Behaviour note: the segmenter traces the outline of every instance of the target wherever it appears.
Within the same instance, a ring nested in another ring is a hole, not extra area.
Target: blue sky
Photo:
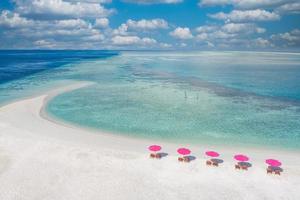
[[[176,50],[253,50],[300,51],[300,0],[295,0],[0,0],[0,49],[153,49]]]

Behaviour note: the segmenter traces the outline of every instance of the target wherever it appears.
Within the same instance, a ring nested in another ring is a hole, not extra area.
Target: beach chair
[[[184,160],[182,157],[178,157],[178,161],[181,162],[185,161]]]
[[[206,161],[206,165],[211,166],[212,165],[212,161],[208,160]]]
[[[190,161],[189,157],[184,157],[184,162],[188,162],[186,163],[190,162]]]
[[[268,167],[266,170],[267,170],[267,174],[270,174],[268,173],[272,174],[273,172],[273,170],[272,169]]]
[[[280,170],[275,170],[275,174],[278,175],[280,175]]]
[[[244,170],[248,170],[248,166],[244,165],[240,167],[242,168],[240,169]]]
[[[161,154],[157,153],[155,156],[155,158],[160,159],[161,159]]]
[[[216,162],[212,162],[212,165],[216,167],[218,167],[218,163]]]
[[[237,164],[235,165],[235,169],[241,169],[241,166]]]
[[[150,156],[150,158],[156,158],[156,155],[153,153],[151,153]]]

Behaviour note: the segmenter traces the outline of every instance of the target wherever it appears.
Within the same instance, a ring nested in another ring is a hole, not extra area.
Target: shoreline
[[[51,89],[42,93],[27,97],[15,100],[4,105],[0,106],[0,109],[9,105],[22,101],[43,97],[43,102],[39,110],[39,117],[40,117],[50,122],[67,128],[76,129],[84,132],[90,134],[90,133],[95,134],[103,135],[107,137],[129,140],[133,140],[136,142],[142,142],[146,144],[158,143],[162,143],[171,146],[175,147],[182,146],[189,146],[190,148],[197,149],[202,148],[209,149],[210,147],[216,149],[224,149],[232,151],[236,151],[238,149],[247,152],[253,151],[257,153],[260,152],[273,152],[296,153],[300,154],[300,150],[296,149],[292,149],[279,147],[266,146],[264,147],[259,145],[257,146],[251,146],[251,144],[243,146],[242,144],[231,144],[229,145],[211,144],[208,145],[203,143],[197,144],[180,143],[175,141],[169,141],[166,139],[146,138],[133,136],[129,135],[121,135],[121,133],[118,133],[101,130],[95,128],[85,127],[59,119],[47,112],[46,109],[48,102],[50,101],[58,95],[85,87],[95,84],[93,82],[85,81],[75,81],[74,83],[70,83],[66,86],[61,86],[56,89]],[[235,146],[232,148],[229,146]]]
[[[117,133],[101,130],[95,128],[85,127],[68,122],[57,118],[46,111],[47,103],[58,95],[67,92],[90,86],[94,84],[93,82],[83,81],[77,81],[79,82],[71,83],[66,86],[62,86],[56,89],[51,89],[40,94],[15,100],[4,105],[0,107],[0,109],[9,105],[20,102],[37,98],[43,98],[42,104],[39,110],[39,117],[50,122],[63,127],[74,129],[90,134],[102,135],[102,136],[115,138],[122,140],[131,140],[136,142],[140,142],[145,144],[160,143],[165,144],[165,146],[173,146],[174,148],[180,146],[187,146],[194,149],[211,149],[209,148],[228,150],[231,152],[235,151],[238,149],[244,152],[249,152],[253,151],[257,153],[262,152],[273,152],[296,153],[300,153],[300,150],[296,149],[291,149],[278,147],[266,146],[265,147],[259,146],[251,146],[251,144],[243,146],[242,144],[221,145],[217,144],[210,144],[208,145],[203,143],[197,144],[180,143],[175,141],[169,141],[166,139],[146,138],[133,136],[129,135],[121,135],[121,133]],[[145,150],[147,150],[147,146],[145,146]],[[232,149],[231,146],[235,146]]]
[[[99,196],[103,199],[183,199],[187,197],[191,199],[217,199],[299,199],[300,179],[300,160],[298,151],[292,151],[251,148],[193,145],[184,144],[192,150],[192,154],[197,159],[188,164],[178,163],[176,149],[181,146],[177,144],[159,141],[116,135],[100,131],[93,131],[61,122],[51,118],[44,110],[47,102],[58,94],[90,85],[90,82],[80,82],[46,92],[41,95],[16,101],[1,107],[0,108],[0,199],[84,199],[94,199]],[[271,157],[281,159],[284,171],[281,176],[267,175],[264,160]],[[237,153],[244,153],[248,155],[253,166],[246,172],[233,170],[235,162],[232,157]],[[205,166],[206,158],[203,151],[212,149],[218,151],[224,161],[217,169]],[[149,159],[147,147],[154,143],[162,144],[163,152],[170,154],[158,161]]]

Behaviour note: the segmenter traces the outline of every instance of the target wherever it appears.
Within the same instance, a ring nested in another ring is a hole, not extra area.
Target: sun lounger
[[[267,174],[270,174],[268,173],[272,174],[273,174],[273,173],[277,175],[281,175],[281,171],[283,170],[279,169],[275,169],[271,167],[269,167],[265,170],[267,170]]]
[[[240,167],[242,168],[240,169],[244,170],[248,170],[248,166],[244,165]]]
[[[147,148],[153,153],[150,154],[150,158],[155,158],[160,159],[161,158],[161,154],[159,153],[157,153],[161,150],[161,146],[157,145],[152,145]]]
[[[184,157],[184,162],[190,162],[190,161],[189,157]]]
[[[208,166],[212,165],[212,161],[208,160],[206,161],[206,165],[210,165]]]
[[[237,164],[235,165],[235,169],[241,169],[241,166]]]
[[[179,157],[178,160],[179,162],[183,162],[185,160],[181,157]]]
[[[219,167],[218,166],[218,162],[215,162],[211,160],[207,160],[206,163],[206,165],[213,166]]]
[[[153,153],[151,153],[150,156],[150,158],[155,158],[157,156]]]
[[[272,174],[273,172],[274,171],[270,168],[267,168],[267,174],[270,174],[268,173]]]

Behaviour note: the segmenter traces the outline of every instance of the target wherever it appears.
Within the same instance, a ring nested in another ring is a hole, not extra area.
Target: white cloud
[[[128,20],[126,24],[122,24],[118,29],[114,30],[110,29],[108,18],[102,17],[89,19],[86,15],[82,18],[78,18],[74,15],[64,18],[59,17],[54,12],[48,10],[40,13],[54,15],[50,18],[39,18],[25,15],[24,7],[16,7],[15,12],[9,11],[4,11],[0,12],[0,30],[2,26],[2,29],[0,33],[1,41],[0,48],[26,47],[33,48],[102,48],[105,46],[112,48],[120,46],[126,46],[126,48],[170,48],[171,44],[157,42],[154,38],[143,36],[133,35],[133,32],[127,32],[130,31],[136,31],[145,30],[165,29],[168,28],[168,23],[162,19],[153,19],[149,20],[143,19],[138,21]],[[49,0],[58,4],[56,5],[51,5],[53,9],[62,2],[67,5],[76,6],[83,3],[77,3],[58,0]],[[38,1],[34,0],[26,9],[40,8],[42,3],[46,1],[43,0],[38,2],[40,7],[36,5],[32,6]],[[12,38],[14,42],[14,46],[10,45]],[[85,4],[94,5],[93,1]],[[50,9],[47,1],[45,7]],[[17,12],[22,11],[23,16]],[[39,9],[34,12],[40,12],[40,9]],[[18,0],[19,4],[22,0]],[[70,12],[65,10],[65,13]],[[10,40],[10,42],[4,42]]]
[[[218,38],[226,38],[233,37],[238,35],[240,37],[244,35],[255,33],[259,33],[257,34],[264,33],[266,30],[263,28],[259,27],[256,25],[252,23],[228,23],[221,26],[211,25],[213,26],[208,26],[208,25],[197,27],[196,30],[199,34],[197,35],[197,39],[199,39],[203,40],[209,38],[217,37]]]
[[[113,30],[113,34],[116,35],[128,35],[130,34],[129,31],[143,31],[159,29],[164,29],[168,28],[168,24],[165,20],[161,19],[154,19],[148,20],[144,19],[137,21],[129,19],[126,23],[121,24],[118,28]]]
[[[267,9],[275,11],[278,15],[278,13],[283,14],[291,14],[289,13],[295,14],[300,13],[300,4],[299,0],[200,0],[199,2],[199,6],[218,6],[231,5],[236,8],[243,10],[255,9],[259,8],[260,9]]]
[[[205,41],[207,42],[209,40],[224,39],[231,38],[237,35],[235,34],[226,32],[227,29],[228,31],[228,28],[224,28],[221,26],[211,25],[213,26],[205,25],[203,26],[197,27],[196,30],[198,33],[195,38],[196,38],[197,41]]]
[[[282,5],[286,3],[298,1],[296,0],[200,0],[199,3],[200,6],[213,6],[232,5],[235,7],[245,9],[266,8],[273,8]]]
[[[52,42],[45,40],[36,40],[38,41],[34,41],[33,44],[38,47],[41,48],[53,48],[55,46]]]
[[[112,39],[113,44],[122,46],[133,45],[152,45],[157,43],[158,42],[154,39],[145,37],[143,38],[141,38],[137,36],[114,36]]]
[[[254,33],[259,34],[261,32],[255,24],[248,24],[250,28],[245,28],[248,27],[244,24],[238,24],[230,25],[226,24],[220,27],[215,29],[214,30],[215,26],[213,25],[211,30],[209,26],[204,26],[204,29],[198,27],[199,30],[201,30],[198,35],[195,36],[196,41],[200,44],[213,47],[212,45],[217,48],[234,49],[238,48],[245,49],[258,49],[262,48],[266,49],[275,48],[284,48],[293,47],[300,48],[300,29],[295,29],[289,32],[274,34],[270,37],[262,38],[264,37],[255,37],[249,34]],[[207,30],[206,33],[203,29]]]
[[[281,6],[277,8],[276,9],[277,12],[284,13],[290,13],[299,14],[300,12],[300,2],[296,2],[294,3],[288,3]]]
[[[88,3],[102,3],[100,4],[110,3],[113,1],[111,0],[65,0],[63,1],[72,2],[79,2],[83,3],[81,2]]]
[[[115,11],[105,6],[113,0],[13,0],[15,7],[13,11],[0,11],[0,48],[7,47],[22,47],[26,45],[30,48],[34,47],[43,48],[102,48],[106,47],[113,48],[171,48],[172,44],[157,41],[155,36],[159,34],[164,34],[169,27],[175,27],[169,34],[172,38],[181,39],[174,42],[174,47],[182,47],[191,45],[193,41],[206,47],[216,48],[223,47],[234,48],[239,46],[265,48],[272,47],[272,45],[280,46],[284,47],[289,46],[295,46],[300,47],[300,30],[296,29],[292,31],[266,36],[266,29],[258,26],[254,22],[279,20],[281,14],[292,13],[300,13],[300,0],[201,0],[201,6],[218,5],[231,5],[235,8],[229,13],[220,12],[209,16],[215,19],[222,20],[221,23],[214,21],[214,25],[206,25],[193,29],[194,35],[190,29],[186,27],[177,27],[160,18],[135,20],[129,19],[115,29],[110,28],[109,23],[109,15]],[[173,4],[183,2],[183,0],[127,0],[127,2],[142,4],[151,4],[164,3]],[[162,38],[165,36],[160,35],[156,38]],[[188,42],[184,41],[190,39]]]
[[[128,20],[127,20],[126,24],[129,28],[136,29],[147,30],[160,29],[164,29],[168,28],[168,24],[165,20],[161,19],[154,19],[148,20],[144,19],[137,21],[135,21],[130,19]]]
[[[218,26],[213,26],[206,25],[198,27],[197,26],[196,31],[199,33],[203,33],[215,31],[217,28],[218,30]]]
[[[166,43],[165,43],[160,43],[160,45],[159,43],[160,47],[165,48],[170,48],[174,45]]]
[[[197,35],[196,34],[196,39],[200,41],[203,41],[209,39],[209,34],[207,33],[201,33]]]
[[[105,33],[109,36],[109,20],[101,16],[106,16],[111,13],[112,10],[104,8],[100,3],[108,3],[112,1],[100,0],[71,1],[67,0],[31,0],[13,0],[15,4],[15,7],[13,11],[5,11],[0,12],[0,38],[1,36],[0,48],[82,48],[89,47],[87,48],[103,47],[98,44],[103,44],[107,41]],[[104,28],[101,31],[96,28]]]
[[[54,20],[49,21],[29,20],[23,17],[19,16],[19,14],[8,11],[2,11],[0,15],[0,27],[4,27],[0,33],[2,46],[4,46],[7,40],[13,40],[15,46],[19,45],[23,47],[25,44],[30,45],[31,48],[37,47],[46,48],[56,48],[58,43],[66,45],[69,47],[71,45],[80,47],[80,43],[99,41],[101,41],[105,39],[104,35],[98,30],[93,28],[90,22],[80,19]]]
[[[220,12],[215,14],[210,14],[209,17],[220,20],[236,22],[255,21],[270,21],[279,20],[280,18],[280,16],[276,13],[267,11],[265,10],[258,9],[254,10],[244,10],[246,11],[238,10],[234,10],[229,13]]]
[[[46,39],[48,40],[39,40],[35,41],[31,44],[29,44],[29,48],[32,49],[32,48],[45,49],[95,49],[95,45],[98,45],[101,44],[95,41],[89,42],[91,41],[81,41],[80,43],[74,44],[73,42],[65,41],[58,41],[50,39]]]
[[[239,48],[242,44],[244,48],[251,48],[255,46],[257,48],[263,48],[263,42],[267,46],[266,42],[261,38],[257,40],[252,39],[258,34],[264,33],[266,30],[252,23],[228,23],[223,25],[206,25],[195,28],[198,33],[195,37],[196,41],[200,44],[206,47],[213,48],[220,48],[224,49],[233,48]]]
[[[263,28],[258,27],[254,24],[248,23],[229,23],[222,26],[222,30],[226,31],[228,33],[248,33],[246,34],[253,33],[264,33],[266,30]]]
[[[109,20],[106,18],[98,18],[95,20],[94,27],[99,28],[104,28],[108,27],[109,23]]]
[[[101,41],[105,39],[105,36],[103,34],[99,33],[95,33],[91,35],[83,38],[83,40],[88,41]]]
[[[27,30],[27,36],[32,37],[33,37],[52,38],[58,40],[76,40],[80,41],[81,40],[86,38],[84,37],[88,37],[101,34],[100,31],[93,29],[89,28],[85,29],[58,29],[52,28],[48,31],[44,31],[41,29],[36,29],[35,32],[35,36],[30,36],[30,34],[34,34],[32,32]]]
[[[211,42],[208,41],[206,42],[208,47],[212,48],[216,46]]]
[[[130,3],[145,4],[161,4],[159,3],[164,4],[171,4],[180,3],[184,1],[182,0],[123,0],[121,1]]]
[[[254,45],[258,47],[265,48],[273,46],[273,44],[268,40],[262,38],[258,38],[253,40]]]
[[[17,27],[24,27],[31,26],[35,23],[31,20],[29,20],[20,16],[18,13],[14,13],[10,11],[6,10],[5,10],[1,12],[0,19],[0,26],[4,26],[12,28]]]
[[[189,39],[193,38],[193,36],[189,28],[185,27],[186,28],[178,27],[174,30],[175,31],[170,32],[170,34],[172,37],[185,40],[185,39]]]
[[[105,17],[114,12],[110,9],[105,9],[101,4],[97,3],[76,2],[74,3],[61,0],[15,0],[16,5],[17,7],[15,11],[25,16],[32,18],[36,18],[40,20],[43,19],[52,19],[73,18],[92,18]]]
[[[69,19],[67,20],[58,20],[54,21],[54,25],[58,28],[87,28],[91,25],[89,23],[81,19]]]
[[[148,38],[146,37],[141,39],[142,43],[142,44],[147,45],[157,44],[156,43],[158,42],[154,39],[152,38]]]
[[[127,23],[122,23],[119,27],[113,30],[112,34],[115,35],[123,35],[123,36],[135,34],[139,31],[152,31],[158,29],[167,29],[168,27],[168,22],[162,19],[148,19],[150,20],[142,19],[137,21],[129,19],[125,22]]]
[[[273,34],[271,37],[271,40],[279,46],[295,46],[300,47],[300,29],[295,29],[289,32],[281,33],[277,34]]]
[[[188,45],[186,43],[182,42],[178,44],[180,45],[178,46],[182,47],[186,47]]]
[[[113,30],[113,35],[128,35],[129,34],[128,31],[128,25],[123,23],[124,24],[121,24],[118,28]]]
[[[217,30],[219,31],[216,31],[212,33],[211,32],[210,38],[215,39],[225,39],[234,38],[238,35],[235,33],[229,33],[221,30]]]

